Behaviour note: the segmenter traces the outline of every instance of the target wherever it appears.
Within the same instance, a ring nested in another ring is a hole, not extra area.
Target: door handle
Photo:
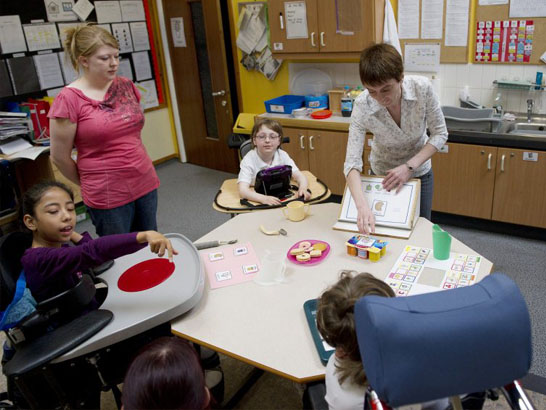
[[[320,34],[320,44],[323,48],[325,46],[324,39],[324,34],[326,33],[322,32]]]
[[[310,150],[314,150],[313,144],[312,144],[314,136],[310,136],[309,139],[309,144]]]
[[[315,32],[312,32],[311,35],[311,41],[312,47],[316,47],[315,38]]]
[[[505,172],[504,171],[505,155],[502,155],[501,158],[501,172]]]
[[[226,94],[225,90],[221,90],[217,92],[212,92],[212,96],[214,97],[219,96],[224,96]]]
[[[304,137],[304,135],[300,135],[300,147],[303,151],[305,148],[304,143],[303,143],[305,135]]]
[[[488,154],[487,165],[487,169],[490,170],[491,170],[491,166],[492,154],[490,153]]]

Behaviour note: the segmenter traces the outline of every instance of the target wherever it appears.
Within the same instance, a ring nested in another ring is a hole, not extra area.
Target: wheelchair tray
[[[247,208],[241,205],[237,183],[237,179],[229,179],[224,181],[217,196],[216,201],[218,205],[213,201],[213,209],[220,212],[234,214],[256,211],[251,208]],[[307,177],[309,185],[308,187],[311,192],[311,198],[308,203],[318,203],[327,199],[331,194],[330,190],[323,184],[317,181],[317,179],[310,171],[301,171]],[[285,198],[288,200],[295,199],[296,194],[291,197]],[[293,179],[290,183],[297,184]],[[255,205],[259,205],[258,203],[250,202]]]
[[[157,258],[156,254],[152,253],[148,247],[142,249],[135,253],[116,259],[114,265],[99,277],[108,283],[108,293],[105,301],[100,308],[112,311],[115,317],[108,325],[95,335],[74,349],[53,361],[53,363],[62,362],[100,349],[124,340],[169,321],[188,311],[198,303],[202,296],[204,288],[204,270],[198,253],[192,242],[181,234],[172,233],[164,235],[170,239],[173,246],[179,253],[172,258],[175,265],[174,272],[162,282],[146,290],[130,292],[123,291],[118,286],[118,281],[121,275],[135,265],[148,260]]]

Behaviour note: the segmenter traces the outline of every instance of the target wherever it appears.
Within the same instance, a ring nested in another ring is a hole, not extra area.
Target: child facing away
[[[364,397],[368,382],[363,366],[358,344],[354,319],[354,306],[358,299],[365,296],[372,295],[387,297],[395,297],[394,292],[387,284],[368,273],[358,273],[347,271],[343,271],[338,282],[325,291],[319,298],[317,310],[317,327],[326,342],[335,348],[335,353],[331,355],[326,368],[325,382],[326,386],[326,400],[330,410],[362,410],[364,405]],[[447,398],[421,404],[423,409],[432,410],[446,409],[450,403]]]
[[[162,337],[147,345],[133,361],[126,374],[123,387],[122,400],[122,408],[126,410],[149,409],[187,409],[198,410],[210,408],[211,395],[205,384],[205,377],[199,361],[198,355],[189,343],[176,337]]]
[[[147,231],[105,236],[94,240],[86,231],[82,236],[74,231],[76,220],[75,204],[72,191],[64,184],[52,180],[33,185],[23,196],[22,210],[24,224],[33,234],[32,246],[24,252],[21,262],[26,276],[27,285],[36,301],[40,302],[71,288],[79,282],[82,270],[96,266],[108,261],[140,250],[148,243],[152,252],[162,256],[167,252],[170,261],[177,252],[166,237],[155,231]],[[68,246],[69,241],[73,242],[76,246]]]
[[[290,165],[292,168],[292,176],[297,181],[298,187],[298,196],[308,200],[310,196],[307,179],[287,153],[280,148],[283,137],[283,132],[282,127],[277,121],[267,118],[260,118],[256,122],[252,130],[251,138],[254,149],[247,153],[242,160],[240,166],[240,172],[238,178],[238,185],[239,193],[242,198],[268,205],[280,205],[281,201],[277,198],[273,196],[269,196],[258,193],[250,187],[254,184],[258,172],[264,169],[282,165]]]

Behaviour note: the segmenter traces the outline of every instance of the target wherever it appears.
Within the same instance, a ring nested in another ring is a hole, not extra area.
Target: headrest
[[[414,296],[395,298],[368,296],[361,298],[355,306],[355,318],[358,341],[365,371],[371,386],[382,400],[394,407],[499,387],[526,375],[531,365],[532,353],[530,319],[526,304],[516,284],[504,274],[493,274],[472,286]]]
[[[12,301],[15,290],[17,280],[21,272],[22,268],[20,260],[23,255],[25,250],[31,247],[32,243],[32,234],[29,232],[12,232],[0,238],[0,311],[3,311]]]

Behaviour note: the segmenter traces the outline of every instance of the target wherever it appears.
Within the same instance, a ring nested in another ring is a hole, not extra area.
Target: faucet
[[[496,116],[500,117],[501,119],[503,116],[503,108],[501,104],[496,104],[498,105],[493,105],[493,107],[492,107],[495,111]]]
[[[531,119],[532,115],[533,107],[534,103],[533,99],[527,99],[527,122],[529,123],[533,120]]]

